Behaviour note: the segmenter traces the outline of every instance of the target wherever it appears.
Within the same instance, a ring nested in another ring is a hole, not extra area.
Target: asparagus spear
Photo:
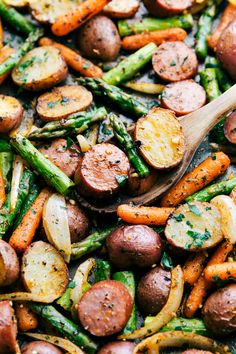
[[[233,178],[229,180],[225,180],[215,184],[209,186],[194,194],[186,199],[186,202],[190,202],[195,201],[205,202],[209,201],[214,197],[218,195],[223,194],[227,195],[231,193],[231,192],[236,186],[236,177]]]
[[[107,280],[110,279],[111,273],[111,267],[109,262],[99,259],[96,264],[95,281],[98,282],[103,280]]]
[[[31,309],[49,322],[58,332],[83,349],[89,354],[92,354],[96,352],[98,348],[96,343],[91,339],[88,336],[79,326],[68,319],[57,311],[53,306],[41,304],[31,303],[30,305]]]
[[[231,80],[225,71],[223,70],[221,65],[217,58],[213,57],[208,57],[207,60],[206,64],[206,68],[215,68],[217,79],[222,90],[223,91],[225,92],[226,91],[233,86],[233,84]]]
[[[72,258],[75,259],[81,258],[81,257],[94,251],[102,246],[107,237],[118,225],[116,224],[117,225],[110,226],[106,228],[101,231],[94,232],[94,233],[90,235],[82,241],[77,243],[73,243],[72,246]]]
[[[211,32],[212,24],[215,17],[216,16],[218,7],[222,0],[218,0],[216,1],[210,0],[208,6],[203,12],[199,19],[198,24],[198,30],[196,36],[196,40],[197,42],[195,48],[196,53],[198,57],[202,60],[206,58],[208,50],[207,37]]]
[[[5,152],[10,152],[12,151],[11,148],[10,144],[5,140],[1,139],[3,140],[0,140],[0,153]]]
[[[29,140],[19,134],[18,134],[11,139],[11,144],[21,157],[40,175],[45,179],[47,183],[55,188],[59,193],[64,194],[68,194],[70,190],[74,185],[71,179],[66,175],[56,166],[48,159],[33,146]]]
[[[46,139],[50,139],[52,138],[65,136],[69,134],[77,134],[81,133],[87,129],[91,125],[98,121],[103,120],[107,116],[107,112],[105,108],[101,107],[95,111],[89,112],[80,112],[77,114],[72,115],[68,118],[60,121],[56,121],[50,122],[44,125],[44,127],[38,129],[32,132],[28,137],[31,140]]]
[[[43,35],[44,31],[43,29],[37,29],[32,32],[31,32],[26,40],[20,48],[9,57],[6,61],[1,64],[0,65],[0,76],[4,74],[11,69],[14,68],[25,54],[32,49],[36,41]]]
[[[206,92],[207,98],[210,102],[211,101],[217,98],[217,97],[221,95],[221,91],[220,91],[217,78],[216,69],[214,68],[206,68],[206,69],[200,72],[201,83],[204,88]]]
[[[107,84],[107,83],[100,79],[86,78],[80,78],[76,81],[80,84],[87,87],[90,90],[97,96],[104,98],[108,102],[116,104],[116,106],[120,108],[122,112],[126,113],[130,113],[136,117],[140,117],[148,112],[148,108],[141,102],[135,98],[131,95],[126,93],[121,89],[115,86]]]
[[[58,305],[60,305],[64,310],[69,311],[71,310],[72,304],[71,295],[71,291],[75,286],[75,285],[74,281],[71,281],[68,285],[66,290],[62,296],[56,301]]]
[[[228,143],[228,141],[225,136],[224,131],[224,123],[226,118],[225,117],[217,123],[212,130],[211,129],[210,136],[211,140],[215,142],[220,144],[224,144]]]
[[[163,19],[155,18],[146,18],[139,20],[122,20],[118,21],[118,26],[119,32],[122,37],[130,35],[136,33],[140,33],[148,31],[153,31],[166,29],[176,27],[183,28],[187,30],[192,28],[194,23],[192,15],[188,14],[184,15],[168,18]]]
[[[13,157],[13,153],[11,152],[1,152],[0,155],[0,168],[4,182],[6,193],[8,193],[11,187],[11,179],[12,169]]]
[[[103,76],[103,80],[112,85],[119,85],[119,83],[126,81],[130,79],[140,71],[151,59],[157,48],[156,43],[150,43],[145,46],[129,56],[122,61],[114,68],[107,72]]]
[[[21,14],[15,9],[12,7],[7,6],[4,2],[5,1],[0,0],[0,17],[14,28],[19,31],[25,33],[23,34],[29,35],[35,28],[35,27],[32,23],[28,21],[26,17]]]
[[[174,331],[178,330],[186,332],[194,332],[201,335],[206,336],[210,335],[206,328],[204,322],[200,319],[195,319],[197,318],[192,319],[188,319],[180,317],[178,318],[174,318],[165,326],[159,331],[161,332]],[[150,324],[148,323],[152,322],[155,317],[149,316],[145,318],[145,325]]]
[[[110,122],[112,127],[114,131],[115,136],[126,151],[129,160],[140,177],[144,177],[148,176],[150,172],[147,166],[143,160],[138,154],[135,147],[134,143],[131,137],[127,131],[122,121],[120,121],[114,114],[110,114]]]
[[[133,272],[128,271],[124,271],[122,272],[118,272],[114,273],[112,278],[117,281],[119,281],[123,283],[127,288],[131,295],[134,302],[135,297],[135,280]],[[137,323],[136,318],[136,307],[135,303],[134,303],[131,315],[125,327],[122,332],[122,334],[125,334],[133,332],[136,328]]]

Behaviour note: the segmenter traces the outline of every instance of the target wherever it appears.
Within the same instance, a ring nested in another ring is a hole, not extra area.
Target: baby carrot
[[[61,54],[64,58],[67,64],[76,71],[80,73],[82,75],[86,77],[89,77],[100,78],[104,75],[101,69],[88,60],[82,57],[80,54],[66,46],[56,42],[49,38],[44,37],[39,40],[39,45],[42,46],[52,46],[60,50]]]
[[[193,286],[198,279],[201,275],[204,269],[206,258],[207,260],[208,254],[205,252],[199,252],[195,254],[190,256],[185,263],[183,267],[183,271],[185,283],[187,283],[192,286]]]
[[[17,320],[18,330],[21,332],[32,330],[37,328],[38,326],[38,320],[36,314],[30,309],[29,305],[25,302],[16,302],[15,307],[15,312]]]
[[[133,206],[125,204],[124,205],[120,205],[117,210],[117,214],[122,220],[131,224],[135,224],[156,225],[165,225],[169,216],[173,211],[175,209],[171,208],[148,207],[142,206]]]
[[[205,160],[199,165],[187,174],[162,198],[161,203],[161,207],[172,207],[177,205],[183,201],[189,196],[200,190],[226,171],[230,164],[230,160],[228,156],[222,152],[216,152],[209,157]]]
[[[205,279],[210,282],[210,281],[214,282],[220,280],[224,281],[229,280],[236,280],[236,262],[224,262],[224,263],[213,265],[206,267],[204,274],[205,275]]]
[[[14,53],[14,49],[10,47],[6,46],[0,49],[0,64],[4,63],[9,57],[10,55]],[[8,70],[6,73],[0,76],[0,84],[2,84],[5,79],[6,79],[9,74],[10,74],[11,70]]]

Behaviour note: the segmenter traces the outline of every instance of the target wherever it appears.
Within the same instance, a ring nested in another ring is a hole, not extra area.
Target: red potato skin
[[[33,353],[42,354],[63,354],[63,352],[58,348],[52,344],[45,341],[35,341],[33,342],[32,342],[23,346],[21,352],[23,354],[35,354]]]
[[[233,20],[223,32],[217,44],[217,48],[216,52],[219,59],[222,63],[226,70],[229,74],[233,80],[236,80],[236,20]]]
[[[20,124],[22,120],[24,111],[23,107],[20,102],[16,99],[12,97],[10,98],[15,101],[15,107],[17,108],[14,115],[7,114],[3,117],[0,117],[0,133],[7,133],[11,131],[13,129],[17,128]],[[3,101],[6,96],[2,95],[0,95],[0,102],[4,102]]]
[[[82,240],[85,237],[90,225],[89,219],[86,214],[78,205],[74,205],[70,203],[67,203],[67,210],[69,227],[71,239],[72,244],[73,243],[78,242]]]
[[[226,137],[231,143],[236,144],[236,112],[232,112],[226,119],[224,125],[224,133]]]
[[[20,269],[19,261],[15,251],[8,243],[2,240],[0,240],[0,264],[2,263],[4,266],[6,270],[5,274],[1,273],[0,276],[0,287],[3,287],[8,286],[15,282],[18,278]]]
[[[132,354],[135,347],[135,343],[126,341],[115,341],[106,344],[96,353],[99,354]]]
[[[155,16],[164,17],[168,17],[176,15],[181,13],[193,4],[193,0],[175,0],[170,1],[166,0],[144,0],[144,3],[146,7],[150,13],[151,14]]]
[[[105,280],[97,283],[90,288],[82,297],[78,305],[78,314],[80,321],[85,329],[89,331],[93,335],[100,337],[109,336],[120,332],[125,326],[132,312],[133,300],[128,290],[121,282],[113,280]]]
[[[166,42],[160,45],[157,50],[153,55],[152,62],[154,70],[161,80],[168,82],[175,82],[189,79],[193,77],[197,74],[198,66],[198,62],[197,57],[194,51],[188,46],[184,43],[180,41],[173,42]]]
[[[16,339],[17,333],[17,324],[16,320],[12,306],[12,304],[10,301],[6,300],[7,301],[1,301],[0,304],[0,354],[14,354],[16,351],[17,343]]]

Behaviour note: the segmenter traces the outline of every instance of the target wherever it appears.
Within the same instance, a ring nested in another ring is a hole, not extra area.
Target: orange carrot
[[[54,35],[59,36],[63,36],[68,34],[72,31],[79,27],[91,18],[103,10],[103,8],[112,0],[87,0],[79,5],[75,11],[68,12],[65,16],[61,16],[57,18],[51,28]]]
[[[17,320],[18,330],[21,332],[32,330],[37,328],[38,326],[38,320],[36,314],[33,312],[32,311],[29,306],[26,302],[16,302],[15,307],[15,312]]]
[[[185,316],[188,318],[192,318],[200,307],[202,306],[202,303],[212,285],[212,282],[207,280],[204,276],[204,274],[201,274],[191,291],[185,305]],[[207,264],[207,267],[213,265],[223,263],[226,259],[229,253],[232,251],[233,247],[232,245],[225,241],[218,247],[210,259]]]
[[[235,280],[236,280],[236,262],[224,262],[224,263],[213,265],[206,267],[204,274],[207,281],[212,282],[220,280],[224,280],[223,281],[232,279]]]
[[[40,39],[39,44],[41,46],[52,46],[60,50],[61,54],[64,58],[67,64],[76,71],[77,71],[82,75],[86,77],[91,77],[100,78],[104,75],[101,69],[88,60],[82,57],[80,54],[64,45],[63,45],[45,37],[44,37]]]
[[[230,4],[228,4],[225,9],[223,13],[219,24],[215,31],[214,31],[212,35],[209,36],[207,40],[208,42],[209,47],[214,50],[216,50],[217,44],[220,37],[225,28],[229,25],[229,23],[235,19],[236,19],[236,8],[234,5]]]
[[[0,64],[2,64],[5,60],[9,58],[10,55],[14,53],[14,49],[10,47],[6,46],[0,49]],[[0,86],[6,78],[7,78],[11,71],[10,69],[9,71],[8,71],[4,74],[0,76]]]
[[[3,46],[3,35],[4,37],[2,22],[0,18],[0,48],[4,47]]]
[[[173,211],[175,209],[171,208],[148,207],[142,206],[133,206],[125,204],[123,205],[118,206],[117,213],[118,215],[122,220],[131,224],[135,224],[156,225],[165,225],[169,216]]]
[[[1,171],[0,172],[0,208],[2,207],[6,199],[6,195],[4,182]]]
[[[207,260],[208,254],[205,252],[199,252],[195,254],[190,256],[185,263],[183,267],[183,271],[185,282],[192,286],[193,286],[198,279],[201,275],[204,269],[206,258]]]
[[[15,230],[12,235],[8,243],[14,248],[17,253],[23,253],[29,245],[31,243],[36,231],[40,224],[42,218],[43,208],[45,202],[50,195],[50,191],[45,188],[40,193],[30,208],[26,213],[23,218],[21,222]]]
[[[184,176],[174,187],[170,189],[168,193],[162,198],[161,203],[161,207],[170,207],[175,206],[182,202],[189,196],[200,190],[210,183],[220,175],[226,171],[230,164],[230,160],[228,156],[222,152],[216,152],[205,160],[199,165],[191,171]]]
[[[158,45],[162,44],[163,42],[170,41],[182,41],[186,38],[187,34],[186,31],[180,28],[170,28],[172,29],[159,30],[151,32],[145,32],[140,34],[129,36],[124,38],[122,42],[122,47],[126,50],[137,50],[148,44],[152,42]]]

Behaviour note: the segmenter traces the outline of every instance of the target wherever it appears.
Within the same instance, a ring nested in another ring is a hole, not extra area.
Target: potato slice
[[[133,17],[138,10],[141,3],[137,0],[112,0],[104,9],[104,13],[108,16],[116,18],[126,18]]]
[[[22,120],[23,116],[24,110],[21,104],[16,98],[9,96],[4,95],[0,95],[0,133],[7,133],[11,130],[19,126]]]
[[[4,3],[10,6],[19,7],[26,7],[24,6],[28,5],[29,1],[27,0],[4,0]]]
[[[135,131],[135,138],[140,144],[140,151],[146,161],[153,167],[158,170],[167,169],[174,167],[180,163],[184,155],[185,147],[185,139],[183,134],[181,125],[176,118],[173,112],[161,108],[155,107],[150,110],[148,114],[137,121]]]
[[[78,86],[67,86],[57,87],[52,90],[52,92],[46,93],[39,97],[36,109],[42,120],[47,121],[59,120],[67,117],[71,114],[84,110],[92,103],[93,97],[91,93],[87,89],[82,86],[76,85]]]
[[[193,202],[195,203],[190,203],[179,206],[171,215],[168,220],[165,230],[165,235],[169,243],[174,245],[175,247],[183,249],[187,251],[197,251],[206,249],[216,246],[223,238],[223,234],[221,228],[221,217],[220,212],[217,207],[209,203]]]
[[[17,85],[22,87],[28,90],[36,91],[49,88],[55,85],[65,79],[67,75],[68,71],[67,65],[64,60],[57,48],[50,46],[46,46],[33,49],[25,55],[14,69],[12,73],[12,79]]]
[[[25,288],[33,294],[43,298],[47,298],[47,297],[56,299],[60,297],[64,292],[68,284],[68,270],[66,265],[62,257],[56,249],[51,245],[42,241],[38,241],[31,244],[27,249],[23,256],[22,263],[22,270],[21,270],[23,282],[24,282]]]

